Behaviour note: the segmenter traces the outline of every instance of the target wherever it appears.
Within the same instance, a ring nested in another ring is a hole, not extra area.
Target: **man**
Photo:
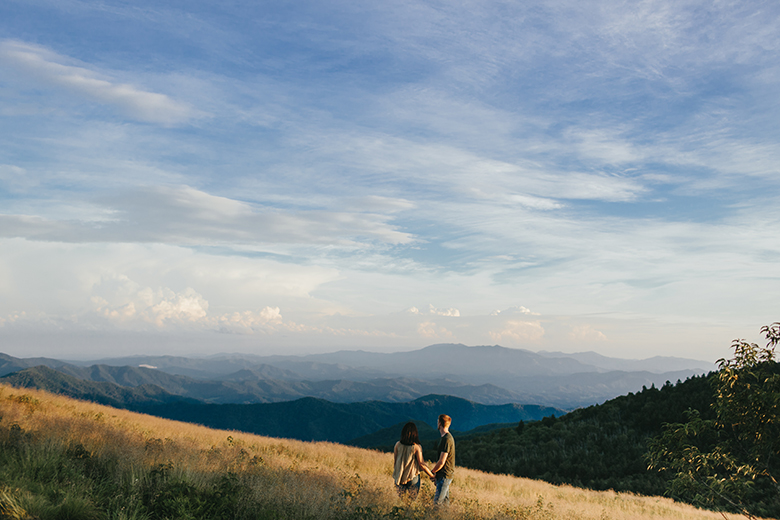
[[[449,498],[449,488],[454,474],[455,458],[455,444],[454,439],[449,430],[452,420],[448,415],[443,414],[438,416],[438,427],[441,437],[438,447],[439,459],[431,470],[435,475],[434,480],[436,488],[434,498],[434,504],[437,505],[448,502]]]

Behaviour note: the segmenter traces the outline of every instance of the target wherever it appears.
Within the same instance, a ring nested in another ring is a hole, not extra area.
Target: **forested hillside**
[[[283,403],[253,404],[244,405],[226,404],[221,405],[177,403],[134,407],[133,409],[156,416],[223,429],[232,429],[264,435],[305,440],[323,440],[344,443],[394,425],[411,420],[419,420],[435,426],[439,413],[446,413],[459,418],[459,425],[464,430],[470,430],[486,424],[516,422],[521,419],[537,420],[546,415],[563,413],[560,409],[530,405],[484,405],[451,396],[430,395],[406,403],[390,403],[378,401],[370,401],[358,403],[335,403],[313,398],[305,398]]]
[[[458,442],[457,460],[459,465],[487,471],[539,479],[558,484],[566,483],[598,490],[608,489],[658,495],[665,491],[666,479],[656,471],[648,471],[645,457],[648,439],[661,433],[663,423],[684,422],[686,409],[699,410],[704,418],[712,417],[713,390],[711,382],[714,374],[706,376],[694,377],[674,385],[668,383],[660,388],[646,388],[637,393],[619,397],[602,404],[577,410],[558,418],[549,417],[529,424],[520,423],[516,428],[497,430]]]

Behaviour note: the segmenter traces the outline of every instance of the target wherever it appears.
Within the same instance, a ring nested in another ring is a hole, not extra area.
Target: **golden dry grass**
[[[392,478],[392,455],[324,442],[308,442],[271,438],[231,431],[224,431],[158,418],[33,390],[0,385],[0,413],[3,425],[16,424],[36,437],[36,441],[70,445],[80,442],[92,455],[113,457],[129,473],[146,471],[160,464],[166,465],[193,482],[208,482],[229,471],[238,475],[251,486],[254,499],[287,511],[283,517],[339,518],[339,511],[363,511],[389,515],[395,506],[405,506],[406,517],[466,519],[501,519],[505,518],[593,520],[692,519],[723,519],[723,514],[700,510],[662,497],[646,497],[623,493],[590,491],[567,486],[555,486],[539,481],[458,468],[452,488],[452,503],[436,511],[431,510],[432,484],[424,481],[420,497],[413,503],[404,503],[395,493]]]

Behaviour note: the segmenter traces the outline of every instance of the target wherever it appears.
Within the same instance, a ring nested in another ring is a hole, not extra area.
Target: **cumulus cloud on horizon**
[[[426,314],[442,316],[451,317],[460,317],[460,311],[455,308],[440,309],[435,307],[433,304],[429,304],[427,311],[422,311],[416,307],[410,307],[408,310],[409,313],[414,314]]]
[[[104,280],[93,288],[94,294],[91,298],[92,308],[82,314],[81,320],[89,320],[96,317],[105,320],[104,326],[134,329],[152,326],[158,329],[199,329],[242,334],[252,334],[256,332],[267,332],[286,325],[278,306],[267,306],[258,310],[245,310],[217,314],[209,312],[209,303],[204,296],[191,287],[179,292],[166,287],[156,289],[140,286],[126,276],[118,276]]]
[[[537,341],[545,335],[545,331],[540,321],[532,321],[508,320],[501,330],[494,331],[490,331],[489,335],[495,342],[499,343],[506,342],[510,344],[518,344]]]
[[[585,324],[574,326],[569,334],[569,338],[573,341],[578,342],[598,342],[607,340],[607,336],[602,332],[595,329],[591,324]]]

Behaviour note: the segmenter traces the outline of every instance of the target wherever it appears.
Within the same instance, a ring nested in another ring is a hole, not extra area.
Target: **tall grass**
[[[311,443],[217,430],[153,417],[37,391],[0,385],[0,518],[27,519],[104,519],[131,520],[154,519],[376,519],[580,519],[584,520],[701,519],[724,518],[720,514],[698,510],[665,498],[592,491],[458,468],[452,488],[452,503],[436,510],[432,506],[433,485],[425,480],[417,501],[404,501],[396,495],[392,482],[392,455],[323,442]]]

